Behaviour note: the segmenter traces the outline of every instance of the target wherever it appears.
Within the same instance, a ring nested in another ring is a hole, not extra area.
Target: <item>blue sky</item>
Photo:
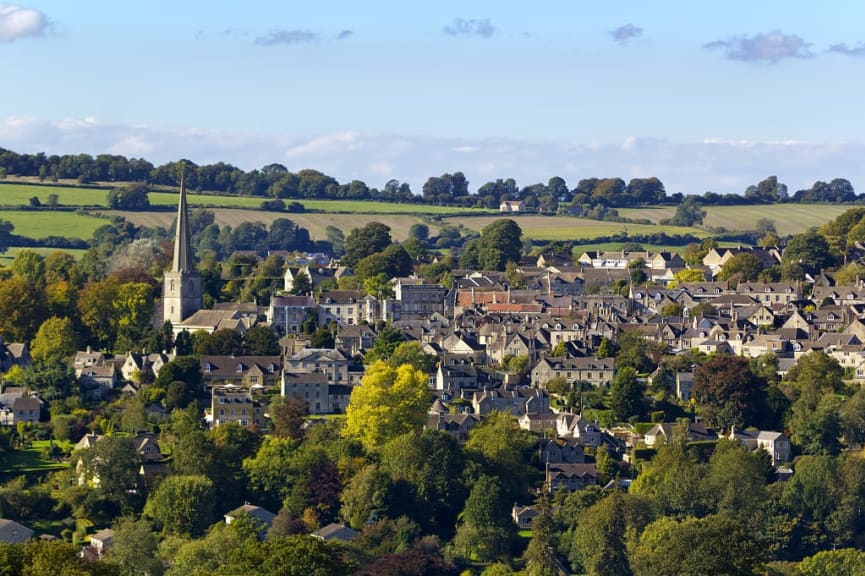
[[[162,162],[184,156],[200,163],[223,160],[247,169],[278,161],[291,169],[318,168],[344,181],[357,177],[379,187],[390,178],[409,181],[416,193],[427,176],[462,170],[474,189],[490,179],[513,177],[524,186],[559,174],[573,187],[580,178],[659,176],[671,193],[736,192],[772,173],[795,191],[816,181],[845,176],[865,192],[865,105],[865,2],[624,2],[546,1],[533,6],[520,2],[223,2],[126,2],[54,0],[0,5],[0,56],[4,76],[0,92],[0,146],[23,152],[78,153],[120,153]]]

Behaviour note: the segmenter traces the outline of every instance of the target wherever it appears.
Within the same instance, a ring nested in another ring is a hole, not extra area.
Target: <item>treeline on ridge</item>
[[[520,187],[513,178],[498,179],[484,183],[473,192],[469,192],[469,181],[461,171],[429,177],[417,196],[407,183],[392,178],[379,189],[356,179],[344,184],[318,170],[308,169],[291,172],[282,164],[272,163],[258,169],[246,171],[225,162],[201,165],[183,160],[156,166],[144,159],[106,154],[94,156],[87,154],[48,155],[44,153],[24,154],[0,148],[0,176],[36,177],[43,181],[76,180],[81,184],[97,182],[141,182],[156,186],[179,186],[182,162],[185,166],[184,175],[186,186],[191,190],[282,199],[341,199],[433,204],[497,209],[503,200],[524,201],[528,209],[543,212],[556,212],[562,202],[578,207],[577,213],[587,213],[595,207],[616,208],[662,204],[678,205],[686,196],[681,192],[668,195],[662,182],[656,177],[634,178],[627,182],[621,178],[583,178],[571,189],[560,176],[553,176],[545,183],[536,183]],[[709,191],[697,197],[702,205],[763,204],[783,202],[806,203],[851,203],[861,200],[848,180],[838,177],[829,182],[817,181],[809,188],[789,194],[787,187],[773,175],[737,194],[720,194]]]

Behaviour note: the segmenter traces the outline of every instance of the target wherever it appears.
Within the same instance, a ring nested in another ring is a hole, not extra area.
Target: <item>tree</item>
[[[162,562],[157,556],[157,540],[149,522],[143,519],[137,520],[129,516],[125,516],[116,521],[112,527],[114,534],[112,546],[108,550],[107,559],[119,566],[123,576],[161,576],[163,572]]]
[[[656,455],[649,463],[644,464],[641,473],[632,483],[629,493],[650,499],[657,507],[660,513],[666,515],[696,515],[704,513],[705,509],[702,501],[699,497],[701,484],[705,475],[705,466],[692,460],[686,451],[683,438],[674,437],[673,441],[658,448]]]
[[[394,552],[382,555],[352,574],[356,576],[456,576],[460,573],[458,569],[435,554],[420,550],[405,550],[407,551]]]
[[[14,277],[4,280],[0,280],[0,332],[6,341],[13,342],[31,342],[45,317],[45,301],[44,292],[36,286],[19,277]]]
[[[353,229],[345,240],[345,253],[340,260],[347,266],[353,268],[364,258],[382,251],[393,243],[390,234],[390,227],[378,222],[371,222],[360,228]]]
[[[248,574],[254,572],[263,576],[347,576],[348,568],[335,550],[325,542],[309,535],[294,535],[269,540],[260,545],[263,549],[260,562],[256,561],[246,564],[239,569],[229,566],[219,574],[226,576],[233,574]]]
[[[302,441],[304,434],[304,425],[309,414],[309,406],[307,402],[301,398],[291,397],[287,398],[280,396],[276,396],[270,406],[271,428],[271,434],[275,436],[287,437],[292,439],[297,442]]]
[[[379,329],[371,350],[365,358],[366,363],[371,363],[380,360],[388,361],[400,343],[404,342],[406,337],[403,332],[388,322]]]
[[[466,501],[462,516],[463,522],[458,528],[454,541],[454,546],[457,552],[467,558],[476,558],[482,561],[493,561],[509,555],[511,547],[516,536],[516,527],[510,516],[510,502],[498,479],[492,476],[482,475],[475,483]]]
[[[532,522],[532,535],[523,558],[526,565],[524,572],[525,576],[558,576],[558,567],[555,556],[555,525],[547,492],[544,490],[536,501],[535,508],[537,514]]]
[[[630,281],[635,284],[640,284],[645,282],[648,280],[648,276],[645,271],[646,263],[642,257],[639,257],[629,262],[627,267],[629,272]]]
[[[45,285],[45,258],[31,249],[23,249],[12,259],[11,268],[13,277],[21,278],[30,284],[44,289]]]
[[[804,559],[798,567],[802,576],[862,576],[865,572],[865,551],[858,550],[853,548],[843,548],[843,549],[823,551]]]
[[[817,274],[823,269],[831,267],[834,263],[835,259],[825,238],[814,229],[792,237],[788,242],[782,256],[782,265],[796,265],[806,272],[812,274]]]
[[[485,422],[474,427],[470,432],[465,447],[468,458],[479,464],[483,473],[500,478],[504,482],[503,487],[509,500],[526,500],[529,489],[536,477],[537,472],[528,463],[536,445],[536,441],[527,431],[519,429],[511,415],[495,412],[488,416]]]
[[[361,469],[358,473],[354,475],[340,496],[341,504],[340,515],[348,525],[354,529],[359,530],[387,512],[388,496],[391,489],[390,477],[375,464],[370,464]]]
[[[242,338],[243,342],[243,352],[246,355],[259,356],[270,356],[279,355],[281,350],[278,339],[273,331],[267,326],[263,325],[259,325],[251,328],[244,333]]]
[[[755,574],[760,562],[760,550],[758,544],[746,528],[734,520],[718,516],[710,516],[702,519],[686,518],[680,522],[670,518],[662,518],[647,526],[632,554],[632,564],[635,576],[677,576],[683,574],[697,574],[708,576],[747,576]]]
[[[661,312],[661,316],[669,318],[673,317],[674,318],[681,317],[684,312],[684,306],[680,303],[676,302],[672,302],[661,307],[660,312]]]
[[[77,338],[70,319],[53,317],[43,322],[30,345],[30,350],[33,361],[39,363],[54,360],[65,361],[72,357],[77,349],[76,342]]]
[[[572,553],[572,561],[577,561],[589,576],[631,576],[632,572],[626,553],[625,537],[628,526],[625,509],[625,496],[614,489],[610,495],[585,511],[573,534]]]
[[[702,224],[707,212],[702,208],[696,196],[687,196],[677,207],[674,215],[671,219],[662,220],[661,223],[676,226],[681,226],[688,227]]]
[[[767,496],[765,490],[768,480],[774,476],[768,453],[763,450],[750,451],[736,440],[720,440],[713,451],[702,485],[703,498],[708,508],[714,512],[746,524],[756,517]]]
[[[610,406],[617,421],[624,422],[633,416],[642,418],[644,411],[643,401],[644,393],[643,386],[638,382],[636,371],[631,367],[626,367],[616,372],[611,383],[610,394]]]
[[[391,282],[391,277],[385,272],[381,272],[364,278],[363,283],[364,293],[370,295],[379,300],[393,297],[393,286]],[[375,256],[369,257],[374,258]]]
[[[112,315],[117,321],[117,339],[115,345],[122,350],[127,350],[132,348],[141,341],[147,330],[151,325],[153,312],[153,290],[149,284],[141,282],[135,282],[121,284],[112,303]]]
[[[115,502],[123,509],[127,509],[130,502],[131,491],[136,487],[140,462],[132,439],[128,437],[106,436],[97,442],[94,447],[82,449],[77,453],[81,463],[81,475],[97,488],[98,492],[106,498]]]
[[[500,219],[486,226],[481,232],[480,242],[478,248],[478,263],[483,270],[492,270],[505,271],[507,262],[518,262],[522,252],[522,230],[515,221],[508,219]]]
[[[403,513],[414,520],[426,531],[449,537],[467,494],[463,474],[466,464],[466,458],[455,438],[447,433],[434,430],[424,430],[421,434],[407,433],[390,440],[382,449],[380,469],[388,474],[395,485],[387,495],[387,509],[382,511],[393,518]],[[403,499],[398,495],[401,490],[408,493]]]
[[[84,286],[78,298],[77,307],[81,321],[98,345],[105,347],[111,346],[115,340],[117,327],[113,308],[115,299],[119,289],[120,283],[115,277],[109,277],[104,280],[90,283]]]
[[[349,404],[346,413],[345,436],[359,440],[367,450],[374,451],[383,445],[386,441],[399,435],[419,428],[425,421],[428,402],[427,378],[425,374],[409,365],[403,365],[397,368],[392,367],[382,360],[378,360],[368,367],[359,385],[352,390]]]
[[[763,264],[759,257],[752,253],[748,252],[742,252],[732,257],[723,265],[719,275],[720,280],[728,280],[735,279],[738,281],[756,281],[760,273],[763,269]]]
[[[343,231],[339,228],[332,225],[328,225],[325,231],[326,236],[332,247],[333,253],[338,256],[344,254],[345,244],[345,237]]]
[[[786,185],[778,182],[777,176],[769,176],[761,181],[756,185],[751,185],[745,190],[744,197],[747,199],[757,203],[763,203],[770,204],[780,202],[784,202],[788,197],[788,190]]]
[[[787,375],[787,381],[792,388],[790,392],[793,398],[793,403],[788,424],[792,431],[791,440],[809,454],[836,454],[840,449],[841,421],[840,417],[841,399],[835,395],[843,389],[843,369],[837,361],[823,352],[813,352],[802,357]]]
[[[435,355],[425,353],[421,344],[417,341],[404,341],[397,344],[387,361],[391,366],[396,367],[405,364],[411,365],[415,369],[420,370],[427,374],[431,374],[436,370],[436,366],[438,359]]]
[[[162,480],[156,490],[148,499],[144,508],[144,514],[150,518],[167,533],[196,536],[201,534],[212,523],[214,516],[214,484],[208,477],[201,475],[186,476],[182,475],[171,475]]]
[[[618,349],[615,356],[615,364],[617,369],[628,367],[634,368],[639,373],[648,372],[651,368],[651,361],[648,356],[648,344],[646,340],[640,332],[636,330],[624,330],[619,335],[617,341]]]
[[[196,390],[201,387],[202,377],[200,370],[200,364],[198,358],[191,356],[177,356],[167,363],[159,370],[159,374],[154,383],[154,386],[166,389],[173,382],[178,381],[186,383]]]
[[[194,353],[198,356],[219,355],[226,356],[243,354],[243,336],[238,331],[231,328],[224,328],[211,333],[207,333],[203,331],[198,331],[193,335],[194,343]]]
[[[736,356],[722,355],[714,358],[694,371],[693,395],[700,407],[701,412],[710,424],[719,429],[728,429],[733,425],[741,427],[759,422],[766,399],[765,382],[758,378],[751,372],[748,359]]]
[[[109,208],[119,210],[145,210],[149,208],[150,204],[148,194],[149,190],[146,184],[135,183],[121,188],[116,188],[108,192],[107,201]]]
[[[312,283],[308,274],[300,270],[294,277],[290,294],[295,295],[303,295],[310,294],[312,290]]]
[[[858,280],[865,279],[865,265],[858,262],[851,262],[837,271],[834,276],[836,284],[840,286],[856,283]]]
[[[429,228],[426,224],[418,223],[413,223],[409,229],[408,234],[409,238],[413,238],[422,241],[426,241],[429,237]]]

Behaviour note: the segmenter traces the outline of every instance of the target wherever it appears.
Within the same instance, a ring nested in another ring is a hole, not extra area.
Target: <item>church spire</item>
[[[185,164],[181,163],[181,171],[180,194],[177,219],[172,272],[183,273],[193,272],[195,268],[190,239],[189,223],[187,213],[187,206],[186,193],[184,183]]]

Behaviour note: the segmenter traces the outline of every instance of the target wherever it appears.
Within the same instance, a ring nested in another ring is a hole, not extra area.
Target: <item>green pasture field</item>
[[[60,206],[98,206],[107,207],[108,190],[76,187],[63,187],[40,184],[34,185],[6,182],[0,182],[0,205],[13,206],[28,206],[30,197],[37,196],[44,205],[49,194],[57,194]],[[481,214],[493,214],[494,210],[418,204],[404,204],[375,201],[284,199],[287,204],[293,201],[301,202],[307,210],[319,210],[329,212],[388,214],[439,215],[474,213]],[[189,193],[187,197],[190,206],[198,206],[259,209],[263,201],[273,198]],[[148,196],[152,206],[176,206],[178,199],[178,191],[151,191]]]
[[[4,182],[0,182],[0,205],[7,206],[29,206],[29,198],[37,196],[43,204],[47,203],[48,195],[57,193],[59,205],[72,206],[107,206],[107,190],[94,189],[90,188],[62,187],[47,185],[27,185]]]
[[[561,240],[590,239],[625,232],[631,235],[640,235],[664,232],[671,235],[693,234],[702,238],[709,235],[706,231],[688,227],[663,226],[656,224],[629,224],[613,222],[606,222],[568,216],[541,216],[527,215],[511,217],[521,228],[524,236],[536,240],[545,240],[550,241]],[[479,232],[487,225],[502,217],[490,217],[464,218],[458,217],[446,218],[447,222],[461,224],[465,227]]]
[[[854,207],[850,205],[810,204],[778,204],[770,205],[706,206],[707,215],[704,220],[704,226],[715,228],[721,227],[733,231],[753,230],[759,218],[767,218],[774,221],[780,235],[789,235],[801,233],[812,227],[818,227]],[[617,209],[622,217],[634,219],[645,218],[655,222],[672,217],[675,212],[675,206]]]
[[[287,204],[294,201],[301,203],[307,210],[311,210],[340,213],[401,214],[424,215],[438,215],[474,213],[483,214],[495,213],[491,210],[445,206],[433,206],[421,204],[406,204],[370,201],[332,200],[282,199]],[[231,208],[246,208],[259,209],[263,201],[274,199],[259,197],[215,195],[203,194],[187,194],[188,202],[191,206],[207,206]],[[177,205],[177,193],[157,192],[150,192],[149,198],[152,205],[156,206]]]
[[[108,223],[105,219],[76,213],[48,211],[7,211],[0,211],[0,219],[10,222],[14,225],[14,234],[30,238],[38,239],[50,236],[58,236],[70,238],[90,239],[96,229]]]

